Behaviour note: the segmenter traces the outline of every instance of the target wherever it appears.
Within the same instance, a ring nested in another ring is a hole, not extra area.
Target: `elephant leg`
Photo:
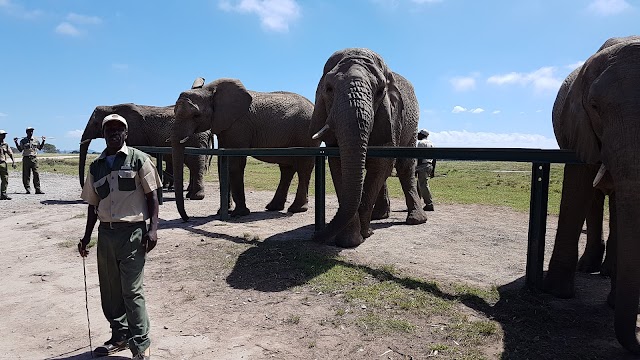
[[[235,209],[231,213],[231,217],[244,216],[250,214],[250,210],[247,208],[244,189],[244,172],[246,165],[247,157],[235,157],[230,159],[229,164],[231,194],[235,203]]]
[[[564,170],[564,176],[559,217],[553,252],[550,261],[548,271],[543,282],[543,290],[559,298],[569,298],[574,296],[574,288],[575,274],[578,257],[578,243],[583,224],[592,201],[593,181],[598,168],[590,165],[566,164]]]
[[[360,232],[363,238],[366,238],[374,234],[370,227],[370,223],[374,204],[375,204],[380,194],[388,176],[390,176],[393,165],[393,159],[381,158],[372,158],[367,160],[367,169],[363,187],[361,203],[359,208]]]
[[[385,181],[379,193],[374,206],[371,216],[371,220],[376,220],[385,219],[389,217],[390,213],[390,203],[386,181]]]
[[[273,198],[265,208],[269,211],[279,211],[284,209],[287,198],[289,188],[294,175],[295,175],[295,171],[292,166],[280,164],[279,166],[280,172],[280,180],[276,191]]]
[[[603,211],[605,196],[603,192],[597,189],[593,189],[593,199],[586,218],[587,234],[587,240],[585,250],[583,254],[578,261],[577,270],[581,272],[589,273],[593,273],[601,271],[601,266],[605,248],[605,244],[602,237],[603,231]]]
[[[604,276],[610,276],[615,273],[614,269],[617,261],[618,232],[617,223],[616,204],[615,193],[611,193],[609,196],[609,234],[606,246],[606,255],[601,267],[600,274]]]
[[[307,159],[301,159],[298,163],[297,169],[298,181],[298,185],[294,201],[288,209],[288,212],[295,213],[306,212],[308,209],[308,194],[311,176],[313,171],[314,163],[314,159],[312,158]]]
[[[326,244],[334,244],[337,246],[344,248],[351,248],[360,245],[364,240],[360,232],[360,222],[358,212],[356,212],[355,216],[351,219],[348,224],[340,233],[336,235],[334,239],[323,239]],[[342,184],[341,161],[339,157],[329,157],[328,161],[335,190],[339,202],[343,201]]]
[[[191,200],[200,200],[204,199],[205,195],[204,186],[204,156],[195,156],[191,157],[191,160],[188,156],[185,158],[185,162],[189,170],[190,178],[189,192]]]
[[[403,158],[396,161],[396,172],[405,196],[405,199],[408,212],[406,219],[406,223],[410,225],[415,225],[425,223],[427,220],[427,216],[422,207],[418,193],[415,175],[415,159]]]
[[[227,208],[230,214],[233,212],[234,208],[234,204],[231,192],[230,185],[229,187],[226,191],[228,192],[228,208]],[[218,178],[219,180],[221,176],[221,171],[220,162],[217,162]],[[216,215],[220,215],[221,212],[220,207],[216,213]],[[203,180],[203,189],[204,187],[204,178]],[[219,191],[223,191],[222,187]]]

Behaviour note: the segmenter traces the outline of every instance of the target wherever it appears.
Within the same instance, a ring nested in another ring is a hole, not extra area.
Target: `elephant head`
[[[316,235],[317,240],[326,241],[334,237],[350,223],[358,211],[362,196],[367,148],[370,145],[397,145],[394,134],[395,123],[392,119],[403,109],[402,98],[393,74],[380,56],[369,49],[350,48],[335,52],[325,64],[322,76],[317,86],[315,106],[310,127],[310,136],[324,140],[327,146],[338,146],[340,150],[340,158],[341,184],[336,184],[339,202],[339,208],[334,218],[323,231]],[[356,247],[360,243],[338,244],[345,247]]]
[[[618,242],[617,267],[615,271],[615,328],[618,341],[627,349],[635,353],[640,353],[640,346],[635,334],[640,287],[640,193],[640,78],[640,36],[631,37],[610,39],[578,69],[568,77],[560,91],[554,107],[554,128],[560,147],[575,150],[579,159],[590,164],[601,164],[601,170],[594,180],[607,179],[616,194],[615,211],[617,215]]]
[[[184,207],[183,184],[183,171],[185,142],[194,134],[208,130],[217,135],[223,132],[231,126],[236,119],[247,113],[252,102],[252,97],[242,83],[235,79],[219,79],[208,84],[195,87],[190,90],[181,93],[174,107],[176,121],[171,138],[175,185],[176,203],[179,213],[185,222],[189,219]]]
[[[84,186],[85,165],[87,154],[91,140],[99,138],[103,138],[102,127],[102,122],[105,116],[114,113],[121,115],[129,121],[129,132],[136,132],[140,121],[143,117],[137,105],[128,103],[130,104],[122,104],[111,106],[97,106],[94,110],[86,126],[81,138],[80,147],[79,170],[79,177],[80,185]]]

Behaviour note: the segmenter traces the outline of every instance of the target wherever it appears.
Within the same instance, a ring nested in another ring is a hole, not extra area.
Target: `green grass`
[[[435,204],[480,204],[504,206],[523,212],[529,212],[529,205],[532,164],[528,163],[472,161],[451,161],[441,160],[437,162],[436,177],[429,180]],[[279,169],[277,165],[265,163],[248,157],[245,173],[245,184],[248,189],[275,191],[279,180]],[[549,214],[558,214],[564,165],[560,164],[551,164],[548,210]],[[71,159],[41,159],[40,164],[41,171],[58,173],[77,176],[78,158]],[[388,184],[390,196],[394,198],[400,198],[404,196],[397,177],[389,177]],[[218,180],[216,158],[211,162],[211,170],[205,174],[205,181],[213,182]],[[335,194],[328,165],[326,165],[326,194]],[[311,177],[310,195],[315,194],[315,175]],[[289,191],[295,193],[297,182],[295,176]],[[97,155],[88,155],[88,162],[92,161]],[[189,178],[186,168],[184,178]]]

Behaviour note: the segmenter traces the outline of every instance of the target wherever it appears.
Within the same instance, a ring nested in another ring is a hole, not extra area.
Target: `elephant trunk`
[[[615,331],[618,340],[623,347],[634,354],[640,354],[640,344],[636,336],[636,324],[640,293],[640,268],[638,264],[640,255],[640,214],[640,194],[637,187],[640,182],[640,166],[635,166],[633,179],[624,179],[614,176],[616,191],[616,206],[618,231],[617,267],[616,272]]]
[[[80,152],[78,169],[79,179],[81,187],[84,187],[85,175],[85,165],[88,151],[91,139],[89,138],[85,139],[83,136],[80,146]]]
[[[321,238],[328,239],[333,238],[343,230],[354,218],[358,211],[362,197],[367,146],[373,124],[374,114],[371,102],[371,88],[360,81],[355,80],[350,82],[348,91],[336,91],[345,95],[336,99],[327,122],[335,131],[337,141],[340,149],[341,177],[338,192],[339,207],[337,213],[321,234]],[[337,244],[344,247],[351,247],[359,245],[362,240],[358,242]],[[355,226],[359,229],[359,224]]]
[[[188,221],[189,218],[185,210],[184,202],[183,181],[183,173],[184,157],[185,145],[175,139],[172,142],[172,149],[173,171],[175,195],[175,199],[177,208],[180,215],[184,221]]]

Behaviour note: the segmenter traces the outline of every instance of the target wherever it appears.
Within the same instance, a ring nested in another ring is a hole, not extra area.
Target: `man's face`
[[[31,138],[33,134],[34,130],[28,130],[26,131],[27,137]]]
[[[125,125],[118,121],[110,121],[105,124],[103,129],[103,133],[106,143],[108,149],[115,150],[119,150],[124,144],[127,137],[127,131]]]
[[[6,136],[6,134],[0,134],[0,142],[4,141],[4,140]]]

